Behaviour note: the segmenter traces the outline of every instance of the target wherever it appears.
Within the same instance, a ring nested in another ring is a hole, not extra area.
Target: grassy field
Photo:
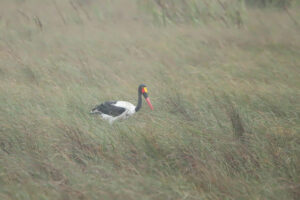
[[[179,6],[171,12],[167,7],[131,0],[44,0],[0,0],[0,200],[92,199],[151,200],[234,199],[299,199],[300,188],[300,18],[299,7],[293,6],[288,10],[248,8],[239,4],[238,12],[212,8],[202,15],[195,14],[187,17]],[[140,83],[146,83],[154,109],[152,112],[144,103],[142,109],[130,119],[110,125],[98,117],[89,115],[90,108],[106,100],[125,100],[135,104],[137,100],[137,88]]]

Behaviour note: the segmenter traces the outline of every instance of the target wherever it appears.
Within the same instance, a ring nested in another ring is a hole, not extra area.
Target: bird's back
[[[118,107],[120,107],[124,108],[130,112],[133,113],[135,112],[135,107],[132,103],[125,101],[117,101],[114,105]]]
[[[121,115],[126,109],[122,107],[116,106],[116,101],[109,101],[105,102],[99,105],[94,108],[93,108],[91,112],[94,113],[102,113],[108,115],[113,116],[113,117]]]

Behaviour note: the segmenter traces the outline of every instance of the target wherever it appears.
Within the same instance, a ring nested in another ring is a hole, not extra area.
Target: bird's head
[[[141,84],[138,89],[139,94],[143,95],[143,96],[151,109],[152,111],[153,109],[153,107],[148,96],[148,90],[146,86],[147,85]]]

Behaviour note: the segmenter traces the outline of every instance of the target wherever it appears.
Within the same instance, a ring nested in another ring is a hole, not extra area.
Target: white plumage
[[[135,111],[136,105],[135,107],[132,103],[125,101],[117,101],[114,105],[118,107],[121,107],[126,109],[126,112],[127,110],[130,115],[131,115],[135,113]]]
[[[117,116],[114,116],[102,113],[100,114],[102,118],[106,120],[111,124],[116,120],[121,120],[126,119],[135,113],[135,106],[129,102],[123,101],[118,101],[114,104],[111,104],[117,107],[123,108],[126,110],[123,113]]]

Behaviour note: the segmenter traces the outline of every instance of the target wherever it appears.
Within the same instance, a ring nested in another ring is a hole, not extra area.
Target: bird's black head
[[[138,93],[141,95],[142,94],[147,102],[150,108],[153,110],[153,107],[148,96],[148,90],[145,84],[140,84],[142,85],[139,85],[138,89]]]

